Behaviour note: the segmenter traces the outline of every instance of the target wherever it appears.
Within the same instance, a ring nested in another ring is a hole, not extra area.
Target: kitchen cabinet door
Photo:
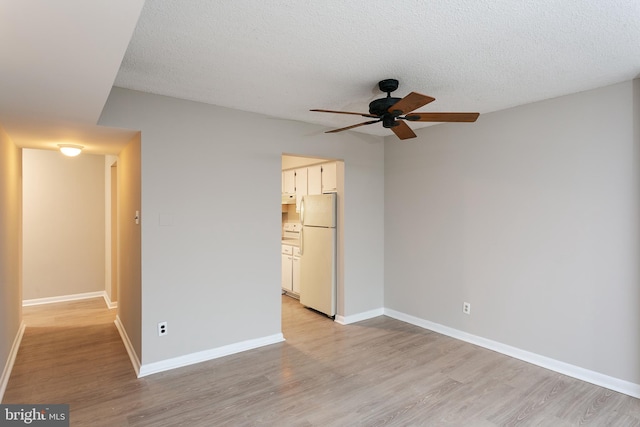
[[[337,191],[337,177],[336,162],[328,163],[322,165],[322,193],[335,192]]]
[[[322,165],[315,165],[307,168],[307,187],[309,195],[317,195],[322,194]]]
[[[307,195],[307,168],[301,168],[295,170],[295,180],[296,186],[295,184],[296,204],[296,212],[300,212],[300,207],[301,201],[303,196]]]
[[[295,194],[295,170],[288,170],[282,172],[283,188],[283,194]]]
[[[282,266],[281,281],[282,281],[281,285],[282,289],[288,291],[292,291],[292,278],[293,280],[292,271],[292,267],[293,259],[292,255],[282,254]]]
[[[300,293],[300,258],[295,256],[292,259],[292,289],[293,293],[298,294]]]

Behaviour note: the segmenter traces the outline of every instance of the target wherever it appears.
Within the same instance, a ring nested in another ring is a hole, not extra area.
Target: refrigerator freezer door
[[[336,316],[336,276],[335,265],[336,229],[304,226],[302,233],[304,234],[303,241],[302,255],[300,259],[300,304],[312,308],[329,316]]]
[[[313,195],[308,195],[303,197],[300,214],[302,225],[305,226],[330,227],[331,228],[336,227],[336,194],[332,193],[331,194]]]

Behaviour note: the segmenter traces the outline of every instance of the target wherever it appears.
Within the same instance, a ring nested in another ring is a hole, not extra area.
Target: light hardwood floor
[[[509,357],[437,334],[384,316],[346,326],[339,325],[324,316],[303,308],[293,299],[283,295],[283,330],[286,342],[182,368],[137,379],[114,324],[115,310],[107,310],[101,299],[24,308],[24,317],[27,327],[5,395],[3,403],[70,403],[71,426],[463,426],[640,426],[640,404],[639,400],[543,369]]]

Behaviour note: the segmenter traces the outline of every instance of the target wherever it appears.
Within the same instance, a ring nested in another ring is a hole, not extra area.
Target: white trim
[[[51,297],[23,300],[22,307],[46,304],[64,302],[86,299],[97,298],[101,297],[106,299],[105,297],[106,291],[98,291],[96,292],[91,292],[76,294],[66,295]]]
[[[335,322],[340,324],[345,325],[362,321],[366,320],[380,316],[384,314],[384,308],[379,308],[377,309],[371,310],[364,312],[358,313],[353,315],[345,316],[336,315]]]
[[[273,335],[241,342],[177,357],[157,362],[150,363],[142,365],[138,373],[138,377],[141,377],[165,371],[190,365],[222,357],[233,354],[284,341],[283,333]]]
[[[108,308],[111,309],[116,309],[118,306],[117,300],[116,302],[113,302],[111,301],[109,296],[106,291],[103,291],[103,297]]]
[[[383,313],[387,316],[463,341],[494,351],[501,353],[532,364],[581,380],[640,399],[640,384],[634,383],[606,375],[544,356],[494,341],[471,334],[439,324],[422,319],[400,312],[391,309],[385,308]]]
[[[0,379],[0,402],[2,402],[11,373],[21,342],[26,326],[23,320],[15,337],[15,338],[8,356],[8,358],[1,376]]]
[[[116,319],[114,321],[116,327],[120,335],[122,341],[128,354],[132,364],[137,377],[140,377],[140,370],[141,364],[132,344],[120,319],[118,315],[116,315]]]

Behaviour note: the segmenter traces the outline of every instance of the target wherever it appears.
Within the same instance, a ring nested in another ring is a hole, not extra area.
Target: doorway
[[[111,308],[117,307],[118,295],[118,238],[117,203],[118,198],[117,187],[117,162],[114,162],[110,168],[110,200],[111,204],[110,209],[110,242],[111,246],[110,251],[110,262],[111,266],[110,269],[111,273],[110,282],[110,294],[109,299]]]
[[[300,299],[300,258],[299,241],[295,240],[296,232],[290,232],[296,225],[301,232],[300,204],[302,197],[306,195],[336,194],[336,202],[335,275],[336,284],[335,293],[336,310],[335,319],[339,322],[343,317],[344,309],[344,270],[343,266],[344,218],[344,182],[345,170],[344,161],[337,159],[314,157],[291,154],[283,154],[281,165],[282,218],[281,229],[281,265],[282,269],[281,278],[281,290],[285,296]]]

